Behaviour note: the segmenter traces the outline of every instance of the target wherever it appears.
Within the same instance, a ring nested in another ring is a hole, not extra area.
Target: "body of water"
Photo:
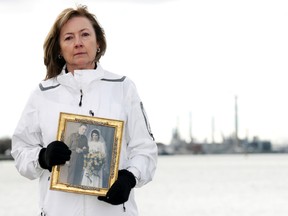
[[[141,216],[172,216],[176,215],[183,216],[288,216],[288,154],[256,154],[254,155],[204,155],[170,156],[160,156],[157,170],[154,181],[139,189],[136,189],[136,196]],[[38,184],[37,180],[31,181],[21,176],[14,167],[14,161],[0,161],[0,168],[2,172],[0,179],[0,216],[36,216],[37,206],[37,202]]]

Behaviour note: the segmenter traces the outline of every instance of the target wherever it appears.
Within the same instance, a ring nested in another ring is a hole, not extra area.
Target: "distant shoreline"
[[[0,154],[0,161],[3,160],[13,160],[13,157],[10,155],[8,155]]]

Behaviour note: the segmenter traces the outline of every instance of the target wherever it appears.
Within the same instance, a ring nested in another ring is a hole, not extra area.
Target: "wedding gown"
[[[84,168],[84,173],[82,181],[82,185],[94,187],[99,188],[101,188],[103,184],[103,167],[99,170],[98,175],[89,175],[87,169]],[[102,153],[105,155],[105,145],[103,142],[99,141],[91,141],[88,143],[89,149],[89,153],[101,152]]]

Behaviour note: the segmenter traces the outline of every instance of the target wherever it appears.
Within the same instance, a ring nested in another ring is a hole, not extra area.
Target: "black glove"
[[[40,151],[38,160],[40,165],[43,169],[48,169],[51,173],[52,167],[52,166],[56,165],[65,164],[66,161],[70,160],[71,151],[65,143],[60,141],[53,141],[46,147],[48,148],[42,148]]]
[[[102,196],[98,197],[99,200],[104,201],[111,204],[116,205],[122,204],[128,200],[131,189],[136,185],[136,180],[134,176],[130,171],[126,170],[121,170],[119,171],[118,172],[118,178],[114,183],[110,189],[108,191],[105,197]]]

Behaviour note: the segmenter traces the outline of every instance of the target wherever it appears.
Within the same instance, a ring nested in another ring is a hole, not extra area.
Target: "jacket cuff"
[[[52,167],[48,166],[45,159],[45,154],[46,148],[42,148],[39,153],[38,160],[40,167],[44,169],[48,169],[51,173]]]
[[[140,175],[141,177],[140,172],[136,167],[129,166],[131,167],[127,167],[127,170],[131,172],[134,176],[136,180],[136,185],[137,185],[140,179]]]

